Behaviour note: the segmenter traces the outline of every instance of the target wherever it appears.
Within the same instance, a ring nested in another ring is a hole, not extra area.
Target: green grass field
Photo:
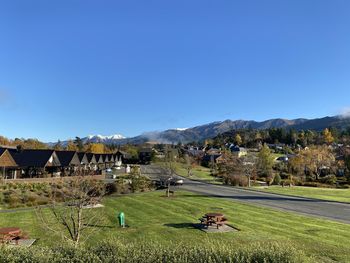
[[[191,179],[204,181],[208,183],[218,184],[222,184],[222,181],[218,178],[213,177],[210,173],[210,169],[206,167],[200,166],[194,166],[192,170],[192,176],[190,177]],[[188,177],[188,172],[185,164],[180,163],[176,163],[176,173],[181,176],[189,178]]]
[[[328,188],[306,187],[296,186],[290,187],[272,186],[267,187],[260,187],[252,188],[261,191],[269,192],[273,193],[290,195],[322,199],[323,200],[346,202],[350,203],[350,189],[342,189]]]
[[[206,197],[186,192],[178,192],[174,198],[165,198],[163,192],[154,192],[118,197],[107,197],[104,201],[105,207],[98,210],[101,220],[97,226],[91,227],[94,231],[87,242],[92,244],[101,240],[111,238],[118,238],[127,241],[147,240],[175,245],[178,242],[190,244],[196,243],[203,244],[215,242],[229,243],[235,246],[251,243],[255,241],[266,242],[264,241],[290,242],[299,249],[304,251],[308,255],[316,256],[315,262],[332,262],[331,260],[350,262],[350,252],[348,245],[350,238],[350,225],[284,212],[280,212],[268,209],[226,200]],[[17,226],[28,232],[31,237],[40,239],[36,245],[51,244],[60,244],[60,239],[42,227],[34,211],[19,211],[21,212],[0,213],[0,226]],[[213,211],[220,211],[227,216],[231,224],[240,229],[241,232],[213,234],[207,234],[192,227],[192,223],[199,223],[198,219],[204,214]],[[126,216],[126,222],[130,227],[122,230],[117,225],[117,215],[122,210]]]

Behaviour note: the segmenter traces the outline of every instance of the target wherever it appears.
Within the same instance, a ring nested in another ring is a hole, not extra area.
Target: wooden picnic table
[[[201,222],[205,224],[207,227],[207,228],[212,225],[215,224],[217,227],[218,228],[223,225],[227,222],[227,220],[224,216],[224,214],[220,213],[208,213],[203,216],[204,220],[201,220]]]
[[[16,242],[16,244],[18,244],[18,240],[21,236],[22,232],[20,228],[14,227],[7,227],[3,228],[0,228],[0,243],[2,242],[6,242],[15,240]]]
[[[205,214],[205,217],[208,219],[220,219],[224,217],[224,214],[220,213],[209,213]]]

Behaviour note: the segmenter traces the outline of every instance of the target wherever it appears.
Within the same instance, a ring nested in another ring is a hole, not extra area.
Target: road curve
[[[243,189],[219,185],[215,185],[183,178],[184,180],[184,185],[180,188],[183,190],[189,191],[212,197],[223,198],[268,207],[280,210],[289,211],[315,217],[328,219],[350,224],[350,204],[341,203],[308,198],[287,196]],[[152,165],[147,167],[142,167],[143,174],[148,175],[153,178],[163,175],[163,169]]]

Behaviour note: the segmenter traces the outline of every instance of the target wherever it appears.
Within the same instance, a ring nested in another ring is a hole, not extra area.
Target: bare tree
[[[47,213],[45,208],[37,208],[37,215],[43,226],[47,229],[59,235],[64,239],[72,242],[76,247],[82,239],[82,233],[88,228],[97,225],[100,219],[100,212],[93,209],[85,209],[87,208],[91,208],[100,202],[105,193],[105,187],[103,182],[90,179],[86,179],[82,177],[76,177],[71,180],[64,182],[63,185],[55,184],[52,190],[53,194],[51,199],[52,204],[48,208],[51,213]]]
[[[190,177],[192,176],[192,171],[193,165],[192,165],[193,163],[190,156],[187,153],[185,156],[186,167],[187,169],[187,176]]]
[[[174,159],[172,148],[171,150],[167,144],[165,147],[165,174],[162,179],[163,180],[165,184],[167,189],[166,194],[167,192],[167,197],[170,197],[170,184],[173,177],[176,173],[176,164]]]
[[[248,155],[243,158],[243,172],[248,179],[248,187],[251,187],[251,178],[256,175],[257,172],[256,167],[256,162],[255,158],[251,155]]]

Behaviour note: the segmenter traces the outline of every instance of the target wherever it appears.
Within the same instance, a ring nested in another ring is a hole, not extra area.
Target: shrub
[[[53,248],[37,247],[19,249],[17,248],[8,248],[4,247],[0,248],[0,262],[7,263],[13,263],[22,262],[27,263],[32,262],[45,263],[49,262],[56,263],[100,263],[104,262],[109,263],[119,262],[122,263],[135,262],[146,263],[161,262],[194,263],[202,263],[206,262],[211,263],[231,262],[238,263],[292,263],[303,262],[307,259],[302,252],[295,249],[291,244],[287,243],[279,244],[275,242],[253,243],[249,245],[234,246],[229,243],[223,244],[220,242],[204,242],[200,245],[189,245],[179,244],[172,246],[146,241],[142,241],[135,243],[125,242],[118,240],[108,240],[97,244],[92,247],[74,247],[67,245]]]
[[[337,180],[337,177],[334,175],[328,175],[324,177],[319,180],[322,183],[329,184],[333,185],[336,184]]]
[[[248,178],[246,176],[236,175],[228,175],[230,176],[225,176],[223,179],[225,184],[229,184],[229,185],[245,187],[248,186]]]
[[[281,176],[278,174],[276,174],[273,180],[272,184],[275,185],[280,185],[281,183]]]

